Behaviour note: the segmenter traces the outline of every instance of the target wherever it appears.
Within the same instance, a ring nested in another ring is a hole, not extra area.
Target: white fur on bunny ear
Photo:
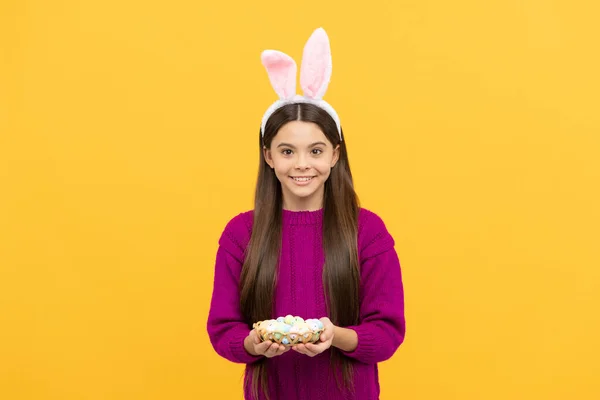
[[[297,66],[294,60],[286,54],[275,50],[266,50],[262,52],[261,57],[262,62],[266,69],[272,86],[281,99],[288,99],[296,95]]]
[[[324,29],[319,27],[313,33],[305,45],[304,49],[300,75],[300,84],[305,96],[314,99],[320,99],[324,96],[331,78],[332,70],[332,59],[329,39]]]

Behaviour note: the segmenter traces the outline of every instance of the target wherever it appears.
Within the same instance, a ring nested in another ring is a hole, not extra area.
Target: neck
[[[319,210],[323,208],[323,191],[315,193],[311,196],[307,198],[302,198],[300,199],[296,198],[292,198],[284,192],[283,195],[283,204],[282,206],[284,210],[293,211],[315,211]]]
[[[312,212],[313,211],[317,211],[322,209],[322,206],[307,206],[295,205],[291,206],[287,205],[284,202],[283,208],[284,210],[293,212],[308,211]]]

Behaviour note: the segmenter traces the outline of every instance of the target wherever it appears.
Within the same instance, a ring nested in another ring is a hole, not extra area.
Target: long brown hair
[[[259,136],[260,163],[255,196],[253,227],[240,279],[240,307],[250,327],[253,322],[273,318],[273,303],[281,241],[283,199],[281,185],[273,170],[267,165],[263,152],[263,146],[268,149],[280,128],[286,123],[297,120],[316,123],[334,147],[339,144],[339,158],[324,185],[323,214],[323,245],[325,260],[323,271],[323,283],[329,316],[333,324],[341,327],[357,324],[359,317],[359,268],[357,246],[357,226],[359,207],[358,197],[355,192],[345,144],[345,139],[341,142],[335,121],[323,110],[315,105],[302,103],[285,105],[272,114],[265,127],[264,137]],[[353,364],[336,348],[330,347],[331,360],[336,380],[341,389],[341,383],[337,371],[340,365],[345,386],[352,390]],[[258,400],[259,387],[269,400],[265,359],[248,366],[247,373],[252,373],[252,394]]]

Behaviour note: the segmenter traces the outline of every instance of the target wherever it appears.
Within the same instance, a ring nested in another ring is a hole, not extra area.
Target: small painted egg
[[[287,327],[290,326],[285,323],[286,322],[278,322],[277,325],[277,329],[279,332],[283,332],[286,331],[287,333],[286,329],[290,329]]]
[[[288,315],[284,318],[284,322],[287,324],[291,324],[289,325],[293,324],[294,320],[294,317],[292,315]]]
[[[319,330],[319,325],[317,320],[310,320],[309,324],[308,322],[307,324],[310,330],[314,331],[312,332]]]
[[[289,345],[290,343],[289,339],[286,337],[284,337],[281,342],[281,343],[285,345]]]
[[[290,327],[289,333],[299,333],[300,327],[296,325],[294,325]]]
[[[266,330],[266,331],[270,333],[275,331],[277,327],[277,322],[275,321],[270,321],[267,323]]]
[[[278,322],[284,322],[284,317],[279,317],[275,320]]]
[[[297,316],[293,319],[295,320],[294,323],[298,322],[302,323],[300,322],[304,322],[304,319],[298,316]]]
[[[294,329],[299,330],[301,327],[303,323],[297,323],[297,322],[293,324],[290,326]]]

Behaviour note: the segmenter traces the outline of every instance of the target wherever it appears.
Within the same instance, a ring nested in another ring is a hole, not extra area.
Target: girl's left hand
[[[298,344],[292,347],[292,349],[299,353],[307,355],[313,357],[323,352],[331,347],[334,336],[334,332],[335,326],[328,317],[324,317],[320,319],[324,326],[324,330],[321,334],[318,343],[314,344],[310,343],[304,344]]]

